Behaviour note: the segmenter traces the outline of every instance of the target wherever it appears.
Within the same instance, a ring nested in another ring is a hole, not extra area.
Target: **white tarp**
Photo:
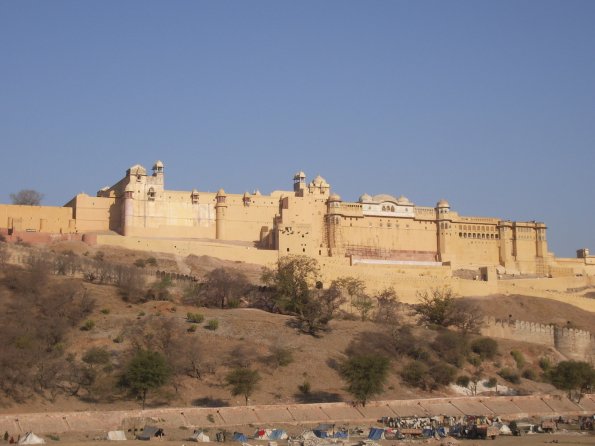
[[[45,440],[31,432],[27,432],[29,433],[26,433],[24,437],[23,437],[19,440],[18,444],[45,444]]]
[[[125,437],[125,432],[121,430],[117,431],[109,431],[107,434],[107,440],[118,441],[123,441],[127,440],[126,435]]]
[[[189,441],[202,442],[210,442],[210,440],[209,436],[205,434],[201,431],[195,431],[193,435],[188,439]]]

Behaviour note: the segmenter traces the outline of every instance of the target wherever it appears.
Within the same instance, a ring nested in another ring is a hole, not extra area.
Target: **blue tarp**
[[[238,432],[234,432],[233,437],[233,441],[243,442],[247,442],[247,436],[242,433]]]
[[[427,437],[425,438],[433,437],[434,435],[434,429],[432,428],[424,428],[422,431],[422,436]]]
[[[315,429],[317,430],[313,430],[314,434],[319,438],[328,438],[328,434],[326,430],[319,430]]]
[[[268,436],[270,440],[281,440],[284,436],[286,434],[284,430],[280,429],[274,429]]]
[[[445,438],[447,435],[447,430],[445,427],[441,426],[437,428],[436,427],[436,431],[440,437]]]
[[[382,439],[384,433],[384,429],[376,428],[371,428],[368,437],[368,439],[373,440],[378,440]]]
[[[335,438],[348,438],[348,433],[345,431],[337,431],[339,432],[335,432],[332,437]]]

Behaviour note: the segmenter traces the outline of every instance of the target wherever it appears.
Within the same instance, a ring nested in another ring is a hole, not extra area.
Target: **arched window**
[[[154,201],[155,199],[155,194],[156,196],[154,189],[151,187],[148,191],[148,200],[150,201]]]

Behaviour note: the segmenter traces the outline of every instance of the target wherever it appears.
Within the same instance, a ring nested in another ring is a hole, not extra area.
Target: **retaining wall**
[[[563,396],[542,396],[461,397],[414,400],[399,400],[370,402],[364,407],[355,407],[347,403],[329,403],[294,405],[205,408],[169,408],[138,410],[35,413],[0,415],[0,432],[7,431],[12,435],[23,434],[29,430],[40,434],[74,432],[87,432],[139,428],[148,423],[158,425],[167,429],[184,427],[219,428],[252,424],[256,425],[317,423],[332,422],[356,424],[374,423],[383,416],[396,417],[444,415],[458,416],[469,415],[496,415],[508,420],[524,418],[530,416],[548,417],[590,415],[595,412],[595,394],[586,395],[578,404]]]

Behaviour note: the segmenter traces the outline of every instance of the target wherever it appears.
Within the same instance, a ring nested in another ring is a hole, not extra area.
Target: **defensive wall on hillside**
[[[585,395],[578,404],[563,396],[522,396],[462,397],[408,400],[399,400],[370,402],[364,407],[343,403],[326,403],[294,405],[223,407],[219,408],[198,408],[194,407],[115,411],[92,411],[10,414],[0,415],[0,431],[5,431],[12,435],[22,435],[26,432],[32,431],[38,434],[58,434],[68,432],[104,432],[110,430],[125,430],[143,427],[146,423],[166,428],[220,428],[251,425],[253,429],[275,424],[309,424],[326,423],[373,424],[382,417],[420,417],[444,415],[458,417],[470,415],[498,416],[506,420],[520,419],[532,416],[547,418],[566,416],[591,415],[595,413],[595,395]]]
[[[595,336],[588,331],[531,322],[516,320],[498,320],[492,317],[488,317],[481,331],[486,336],[526,342],[548,346],[554,348],[570,359],[581,360],[585,360],[591,362],[595,359]]]

